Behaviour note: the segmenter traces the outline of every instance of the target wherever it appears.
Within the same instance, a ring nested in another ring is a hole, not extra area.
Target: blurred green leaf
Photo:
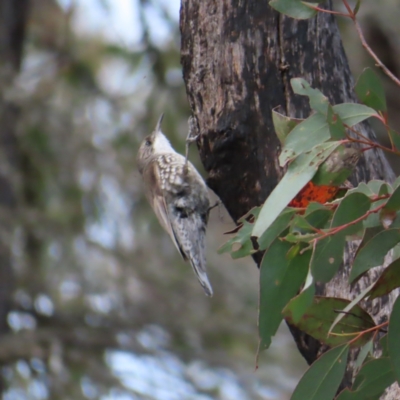
[[[293,311],[289,307],[285,307],[283,311],[284,318],[287,322],[313,337],[319,341],[331,347],[343,344],[355,338],[359,332],[374,327],[375,323],[370,315],[358,305],[355,306],[350,314],[346,314],[329,335],[329,329],[337,316],[337,311],[345,308],[350,302],[349,300],[316,296],[314,297],[312,305],[308,308],[300,320],[296,322],[293,315]],[[374,332],[370,332],[361,336],[356,342],[352,343],[352,346],[360,346],[364,344],[372,338]]]
[[[359,77],[357,82],[355,86],[355,90],[360,102],[376,110],[385,112],[387,110],[385,92],[382,84],[379,78],[371,68],[365,68],[362,73]]]
[[[342,345],[334,348],[328,351],[321,356],[314,362],[301,379],[294,391],[291,397],[291,400],[329,400],[333,398],[345,373],[349,348],[347,345]]]
[[[400,242],[400,231],[397,229],[389,229],[384,231],[380,232],[371,239],[360,249],[355,258],[350,274],[349,280],[352,282],[362,274],[371,268],[377,266],[382,265],[385,257],[389,250],[391,250],[396,244]]]
[[[282,310],[291,298],[298,292],[306,277],[311,253],[307,252],[294,258],[290,259],[289,255],[292,245],[286,242],[276,239],[265,253],[260,268],[260,296],[259,319],[260,350],[266,349],[270,346],[272,336],[274,336],[282,320]]]

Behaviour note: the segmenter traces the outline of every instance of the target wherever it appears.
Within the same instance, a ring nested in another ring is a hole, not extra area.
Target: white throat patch
[[[171,145],[169,141],[164,134],[160,131],[155,134],[155,138],[153,143],[153,147],[154,151],[156,154],[163,153],[176,153],[176,152]]]

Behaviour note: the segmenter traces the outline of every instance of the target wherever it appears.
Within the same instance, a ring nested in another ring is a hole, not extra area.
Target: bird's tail
[[[206,266],[205,258],[200,256],[201,257],[189,257],[190,264],[191,264],[196,275],[200,283],[204,290],[206,295],[211,297],[213,294],[213,290],[207,276],[206,269],[205,264]]]

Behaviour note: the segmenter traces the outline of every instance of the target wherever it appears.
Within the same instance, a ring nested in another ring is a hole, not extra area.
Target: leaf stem
[[[335,234],[345,229],[362,221],[368,217],[368,216],[381,210],[386,204],[387,203],[383,203],[375,208],[366,212],[365,214],[355,220],[348,223],[335,228],[331,228],[328,232],[326,232],[322,235],[316,238],[310,241],[315,243],[318,241]]]

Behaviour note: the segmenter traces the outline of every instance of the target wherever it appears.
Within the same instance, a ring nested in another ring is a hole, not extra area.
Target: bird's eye
[[[151,144],[151,141],[150,140],[146,140],[145,143],[145,144],[148,148]]]

